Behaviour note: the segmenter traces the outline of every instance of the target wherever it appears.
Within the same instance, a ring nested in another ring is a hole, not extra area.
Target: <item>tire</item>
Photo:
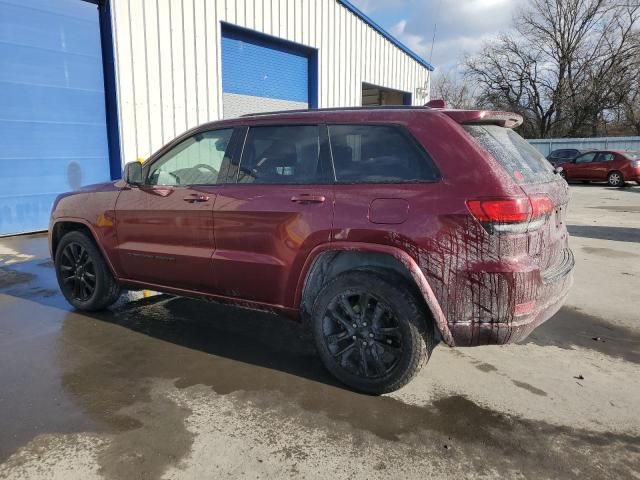
[[[623,187],[625,184],[624,179],[622,173],[621,173],[617,171],[613,171],[608,174],[607,179],[609,186],[614,187]]]
[[[385,272],[362,270],[354,270],[340,274],[332,280],[320,291],[313,304],[311,317],[314,342],[325,367],[333,376],[352,389],[364,393],[377,395],[394,391],[407,384],[427,362],[435,343],[433,327],[423,300],[416,294],[403,278],[393,272]],[[360,300],[366,305],[363,316]]]
[[[86,311],[95,311],[104,309],[114,303],[120,295],[120,289],[93,240],[84,233],[79,231],[72,231],[63,236],[57,248],[54,261],[57,280],[65,299],[75,308]]]

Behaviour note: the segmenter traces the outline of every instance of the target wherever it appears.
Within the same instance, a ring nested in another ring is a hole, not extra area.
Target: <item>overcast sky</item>
[[[406,45],[428,61],[429,61],[435,22],[437,26],[432,62],[438,71],[445,71],[456,67],[466,53],[473,53],[478,50],[484,41],[509,28],[512,16],[517,6],[523,4],[523,0],[351,0],[354,4]]]

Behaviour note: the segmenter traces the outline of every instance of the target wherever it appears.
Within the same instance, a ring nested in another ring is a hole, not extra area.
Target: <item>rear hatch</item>
[[[469,123],[461,125],[502,167],[507,175],[522,189],[524,208],[529,208],[528,219],[524,222],[513,222],[511,228],[508,223],[503,230],[495,233],[526,233],[528,237],[528,252],[540,269],[545,280],[552,281],[556,270],[559,275],[574,260],[567,246],[568,237],[565,223],[567,206],[569,199],[569,190],[565,181],[556,173],[550,163],[530,144],[510,128],[497,124],[491,124],[489,119],[485,117],[483,123]]]

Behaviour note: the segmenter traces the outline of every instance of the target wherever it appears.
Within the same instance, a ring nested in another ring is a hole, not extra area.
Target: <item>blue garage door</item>
[[[310,49],[286,42],[282,42],[237,29],[225,27],[222,33],[223,114],[226,119],[249,113],[280,110],[309,108],[310,104],[310,91],[314,81],[310,61],[313,53]]]
[[[110,176],[107,138],[103,73],[98,7],[94,4],[79,0],[0,0],[0,235],[46,230],[53,200],[58,193],[75,189],[83,185],[109,180]]]

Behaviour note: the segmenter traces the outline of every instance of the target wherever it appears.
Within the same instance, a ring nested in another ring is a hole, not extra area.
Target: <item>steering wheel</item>
[[[210,165],[201,163],[202,164],[198,164],[193,167],[195,169],[204,169],[208,170],[215,175],[219,174],[218,173],[218,172],[215,168]]]

